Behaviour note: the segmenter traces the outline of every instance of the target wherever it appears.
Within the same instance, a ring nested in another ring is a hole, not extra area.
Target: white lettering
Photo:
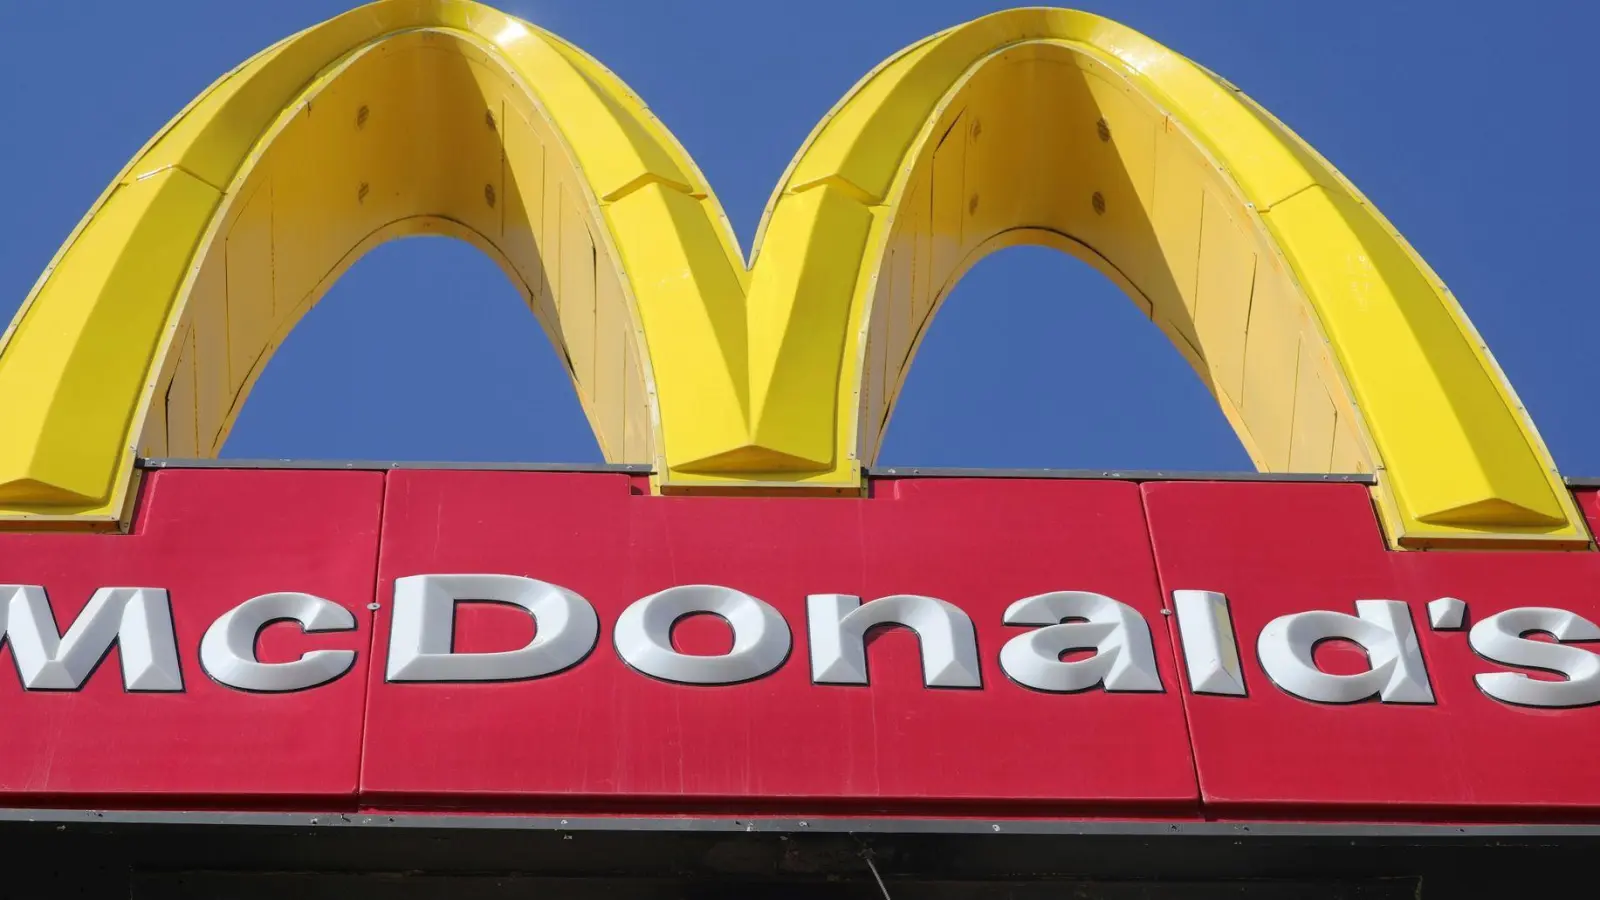
[[[386,680],[393,682],[442,682],[503,681],[529,679],[556,673],[581,662],[597,643],[599,624],[594,609],[584,598],[564,588],[525,577],[490,574],[435,574],[396,578]],[[536,632],[530,644],[516,650],[474,653],[456,653],[453,647],[455,608],[459,602],[490,601],[520,608],[534,619]]]
[[[1600,641],[1600,628],[1587,619],[1565,610],[1539,607],[1510,609],[1477,622],[1469,631],[1469,644],[1476,653],[1492,661],[1508,665],[1554,672],[1565,677],[1564,681],[1538,680],[1519,673],[1501,672],[1478,674],[1474,679],[1484,693],[1502,702],[1531,707],[1572,707],[1600,703],[1600,655],[1580,648],[1529,640],[1522,636],[1533,631],[1547,633],[1559,641]]]
[[[1196,590],[1178,590],[1173,592],[1175,611],[1191,689],[1196,693],[1242,697],[1246,694],[1239,654],[1227,597],[1219,592]]]
[[[908,627],[918,635],[921,650],[924,684],[929,687],[968,688],[982,687],[975,633],[970,618],[956,606],[932,597],[912,595],[891,595],[862,604],[857,596],[839,594],[817,594],[806,599],[813,682],[829,684],[868,684],[865,638],[870,628],[893,623]]]
[[[313,595],[297,592],[278,592],[251,598],[218,618],[204,635],[200,648],[200,660],[203,668],[212,679],[226,686],[253,692],[290,692],[311,688],[333,681],[347,672],[355,661],[356,653],[351,650],[314,650],[293,661],[278,663],[261,663],[256,656],[256,641],[262,629],[276,621],[294,621],[307,633],[350,631],[357,628],[356,617],[343,606]]]
[[[1258,639],[1258,658],[1270,679],[1288,693],[1322,703],[1352,703],[1377,695],[1385,703],[1432,703],[1434,698],[1406,604],[1388,600],[1357,600],[1357,616],[1322,610],[1285,615],[1269,622]],[[1369,671],[1351,675],[1334,675],[1320,671],[1312,657],[1317,643],[1335,639],[1354,642],[1362,647],[1369,659]]]
[[[1436,630],[1456,630],[1461,628],[1465,619],[1466,607],[1464,602],[1456,598],[1448,597],[1442,597],[1429,602],[1428,608],[1430,627]]]
[[[733,684],[765,676],[784,664],[791,646],[791,633],[781,614],[767,603],[740,591],[715,585],[690,585],[670,588],[634,602],[619,616],[614,633],[615,647],[620,657],[629,665],[646,675],[666,681],[690,684]],[[703,656],[680,653],[672,647],[671,632],[674,624],[683,617],[704,613],[721,617],[733,631],[733,646],[726,655]]]
[[[999,657],[1002,670],[1018,683],[1044,692],[1075,692],[1102,685],[1107,692],[1160,692],[1162,688],[1148,625],[1135,609],[1111,598],[1092,592],[1058,591],[1013,602],[1004,615],[1005,624],[1046,626],[1013,638],[1004,645]],[[1095,654],[1085,660],[1061,661],[1061,655],[1074,650],[1095,650]],[[1064,622],[1068,619],[1086,620],[1081,622]]]
[[[0,641],[8,641],[27,690],[78,690],[114,643],[118,646],[125,690],[145,692],[183,691],[183,687],[167,591],[157,588],[110,587],[98,589],[63,637],[58,630],[44,587],[32,585],[0,585],[0,604],[5,616]]]

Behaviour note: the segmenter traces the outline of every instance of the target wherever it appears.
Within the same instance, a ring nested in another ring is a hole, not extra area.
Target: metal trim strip
[[[1368,474],[1338,474],[1138,470],[890,466],[865,468],[868,478],[950,478],[1159,481],[1203,481],[1376,484],[1375,476]],[[650,464],[372,460],[228,459],[141,458],[136,462],[140,469],[311,469],[334,470],[456,470],[652,474],[654,470]],[[1600,486],[1600,478],[1568,479],[1569,486]]]
[[[1338,474],[1181,471],[1081,469],[922,467],[895,466],[891,467],[872,467],[868,469],[869,476],[877,478],[1013,478],[1148,481],[1202,481],[1348,483],[1376,485],[1376,477],[1369,474]]]
[[[141,458],[137,462],[139,468],[148,470],[165,469],[291,469],[316,470],[452,470],[513,471],[649,474],[653,471],[650,464],[567,463],[363,460],[217,459]]]
[[[290,813],[282,812],[148,811],[0,808],[0,823],[184,826],[219,826],[249,828],[377,828],[508,831],[603,832],[658,831],[684,833],[716,832],[787,834],[915,834],[938,835],[987,834],[1086,836],[1171,836],[1250,838],[1438,839],[1600,837],[1600,825],[1582,824],[1541,825],[1533,824],[1458,825],[1410,823],[1331,823],[1260,821],[1123,821],[1056,819],[933,818],[741,818],[678,816],[544,816],[354,812]]]

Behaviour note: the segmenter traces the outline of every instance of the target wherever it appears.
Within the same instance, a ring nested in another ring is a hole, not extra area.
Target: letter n
[[[183,691],[183,687],[168,595],[162,588],[100,587],[62,637],[44,587],[32,585],[0,585],[0,612],[4,615],[0,643],[9,643],[25,690],[78,690],[114,644],[118,647],[125,690],[144,692]]]
[[[876,626],[896,624],[910,628],[919,638],[926,687],[971,688],[982,687],[974,628],[968,616],[953,604],[931,597],[911,595],[885,596],[862,605],[858,597],[839,594],[819,594],[807,598],[808,625],[813,681],[820,684],[868,684],[865,644],[867,632]]]

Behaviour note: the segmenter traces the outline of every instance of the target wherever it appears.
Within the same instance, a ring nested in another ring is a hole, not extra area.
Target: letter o
[[[614,631],[614,644],[619,657],[634,669],[659,680],[688,684],[732,684],[759,678],[773,672],[786,661],[792,643],[787,622],[773,606],[740,591],[716,585],[689,585],[670,588],[635,601],[619,616]],[[700,613],[716,614],[727,622],[734,633],[733,647],[728,653],[715,656],[702,656],[679,653],[671,646],[671,629],[680,618]]]

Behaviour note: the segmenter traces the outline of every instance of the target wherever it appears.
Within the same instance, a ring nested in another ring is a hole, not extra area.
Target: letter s
[[[1577,614],[1564,610],[1541,607],[1526,607],[1508,610],[1481,620],[1470,629],[1469,644],[1474,651],[1488,660],[1508,665],[1550,671],[1566,676],[1564,681],[1538,680],[1519,673],[1499,672],[1477,674],[1474,679],[1482,691],[1493,698],[1511,704],[1536,707],[1572,707],[1600,703],[1600,656],[1581,648],[1528,640],[1522,636],[1530,632],[1546,632],[1559,641],[1600,641],[1600,627]]]

